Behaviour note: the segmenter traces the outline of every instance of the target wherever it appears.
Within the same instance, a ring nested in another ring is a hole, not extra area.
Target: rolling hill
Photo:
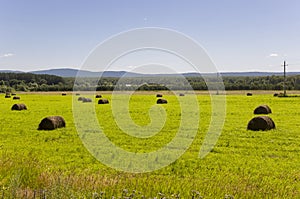
[[[116,71],[94,72],[85,70],[81,70],[79,74],[80,77],[100,77],[98,76],[107,77],[121,77],[126,74],[126,77],[131,77],[162,76],[175,76],[179,74],[142,74],[123,71]],[[61,68],[59,69],[53,69],[45,70],[31,71],[28,73],[39,74],[46,74],[59,76],[64,77],[76,77],[79,71],[78,69],[66,68]],[[223,76],[268,76],[277,75],[283,75],[283,73],[281,72],[221,72],[222,77]],[[193,72],[189,73],[184,73],[180,74],[188,77],[195,76],[199,76],[199,73]],[[16,73],[22,73],[22,71],[4,70],[0,70],[0,73],[9,73],[7,72]],[[300,72],[288,72],[287,75],[300,75]],[[204,75],[211,75],[207,73],[205,74],[201,74]]]

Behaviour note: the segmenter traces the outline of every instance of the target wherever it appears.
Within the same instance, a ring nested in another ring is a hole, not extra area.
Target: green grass
[[[249,97],[242,95],[230,95],[226,97],[227,103],[225,124],[221,135],[214,149],[203,159],[198,158],[200,148],[209,125],[211,115],[210,99],[209,95],[198,95],[198,102],[200,109],[200,119],[198,132],[190,148],[177,160],[165,168],[147,173],[133,174],[115,170],[106,166],[95,159],[83,145],[75,127],[72,110],[72,95],[67,96],[43,94],[20,94],[21,98],[20,102],[24,102],[28,106],[28,111],[10,111],[11,106],[17,101],[0,96],[0,198],[4,193],[4,198],[31,198],[35,195],[42,195],[39,190],[44,190],[48,198],[101,198],[121,197],[126,198],[135,193],[135,198],[164,198],[193,198],[201,197],[208,198],[295,198],[300,196],[300,132],[300,98],[277,98],[270,95],[256,95]],[[122,132],[114,120],[111,110],[111,104],[105,105],[94,105],[98,120],[104,132],[112,142],[128,151],[137,152],[147,152],[154,151],[162,147],[173,139],[178,129],[180,118],[179,104],[174,95],[164,95],[169,103],[165,105],[158,105],[166,110],[167,120],[160,132],[149,138],[138,138],[132,137]],[[150,122],[149,110],[155,103],[156,99],[154,95],[139,94],[132,96],[129,104],[131,117],[136,124],[146,127]],[[276,125],[276,129],[264,132],[254,132],[246,130],[248,121],[252,118],[255,107],[262,104],[268,104],[272,110],[271,117]],[[65,117],[67,127],[52,131],[37,131],[38,124],[45,116],[58,115]],[[110,94],[104,94],[105,98],[111,99]],[[78,103],[78,106],[90,105]],[[83,116],[88,113],[82,112]],[[187,94],[185,98],[191,97]]]

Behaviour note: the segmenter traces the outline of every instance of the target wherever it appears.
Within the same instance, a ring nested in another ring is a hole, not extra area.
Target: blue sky
[[[289,63],[288,71],[300,71],[300,0],[254,0],[250,1],[238,0],[212,0],[208,1],[196,0],[181,1],[177,0],[100,0],[96,1],[86,0],[51,0],[47,1],[35,0],[0,0],[0,69],[21,70],[25,71],[55,68],[79,68],[89,54],[97,45],[113,35],[135,28],[150,27],[159,27],[172,29],[183,33],[197,41],[207,52],[216,65],[219,71],[282,71],[281,65],[284,59]]]

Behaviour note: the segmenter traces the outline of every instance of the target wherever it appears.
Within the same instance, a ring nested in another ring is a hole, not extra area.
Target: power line
[[[291,65],[300,65],[300,63],[291,63],[293,64],[288,64]]]

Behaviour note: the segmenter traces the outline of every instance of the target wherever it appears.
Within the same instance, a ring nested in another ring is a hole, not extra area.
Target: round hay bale
[[[15,96],[14,95],[13,100],[20,100],[20,97],[19,96]]]
[[[252,96],[254,94],[250,93],[245,94],[248,96]]]
[[[102,98],[102,95],[96,95],[96,98]]]
[[[66,96],[67,94],[66,93],[62,93],[62,96]]]
[[[279,94],[278,93],[274,93],[273,97],[274,95],[274,97],[278,97]]]
[[[185,96],[185,94],[184,93],[180,93],[179,96]]]
[[[84,97],[80,97],[79,96],[78,101],[83,101]]]
[[[109,101],[106,99],[100,99],[99,101],[98,99],[98,104],[109,104]]]
[[[273,129],[275,128],[275,124],[273,120],[270,117],[266,116],[257,116],[259,117],[254,117],[253,119],[249,121],[247,128],[247,130],[251,130],[256,131],[262,130],[263,131]]]
[[[79,96],[80,96],[80,93],[77,93],[74,95]]]
[[[157,104],[167,104],[167,100],[165,99],[158,99],[157,102]]]
[[[27,108],[25,104],[14,104],[11,109],[12,110],[20,110],[18,111],[23,110],[27,110]]]
[[[82,101],[83,103],[87,103],[92,102],[92,99],[88,98],[83,98]]]
[[[65,120],[60,116],[51,116],[44,118],[40,123],[38,129],[39,130],[53,130],[57,128],[61,128],[66,126]]]
[[[254,111],[254,114],[268,114],[272,113],[272,112],[269,106],[267,105],[262,105],[258,106]]]
[[[156,97],[163,97],[163,95],[161,94],[156,94]]]

